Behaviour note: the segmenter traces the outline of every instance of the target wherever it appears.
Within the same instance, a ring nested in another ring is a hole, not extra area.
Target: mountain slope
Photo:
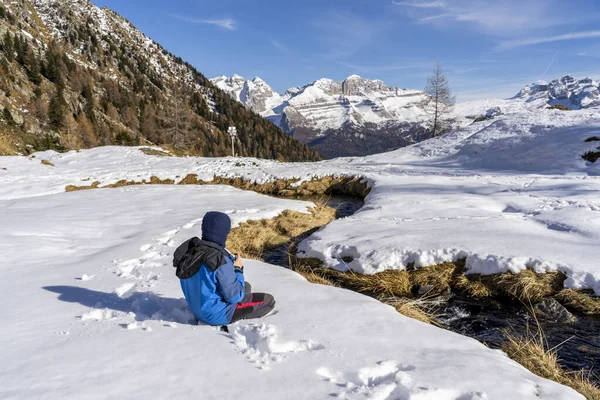
[[[225,91],[233,98],[265,117],[299,140],[317,149],[325,157],[333,157],[343,155],[365,155],[389,150],[404,146],[429,137],[423,125],[427,115],[421,104],[425,98],[423,92],[390,87],[380,80],[370,80],[353,75],[341,82],[323,78],[304,86],[289,89],[282,97],[258,77],[248,81],[237,75],[228,78],[223,76],[211,79],[212,82]]]
[[[267,121],[241,105],[217,88],[192,66],[171,54],[138,30],[125,19],[108,8],[100,9],[87,0],[24,0],[14,1],[0,0],[0,77],[0,107],[2,114],[0,125],[0,151],[25,153],[31,150],[48,148],[67,149],[113,144],[155,144],[169,146],[180,152],[209,156],[222,156],[230,154],[230,138],[225,132],[230,125],[238,127],[239,139],[237,151],[240,155],[287,160],[315,160],[319,158],[317,153],[294,140]]]

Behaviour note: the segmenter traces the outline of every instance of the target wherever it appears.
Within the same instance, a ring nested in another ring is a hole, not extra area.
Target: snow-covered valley
[[[177,182],[192,173],[202,180],[237,176],[260,183],[291,177],[303,181],[325,176],[360,176],[372,186],[364,207],[352,216],[334,221],[300,244],[305,256],[320,258],[327,267],[371,273],[389,268],[421,267],[466,257],[468,273],[518,272],[526,268],[539,272],[559,270],[567,274],[566,287],[591,289],[600,295],[600,270],[597,264],[600,233],[599,166],[580,157],[599,143],[585,139],[600,135],[600,120],[593,111],[550,111],[498,117],[421,144],[385,154],[307,164],[289,164],[263,160],[160,157],[147,155],[137,148],[109,147],[60,154],[50,151],[27,157],[0,157],[0,247],[4,262],[0,271],[5,303],[3,318],[8,334],[2,337],[2,398],[127,397],[185,398],[201,393],[205,399],[268,393],[270,398],[342,398],[421,399],[581,398],[571,390],[535,376],[496,350],[491,350],[473,340],[400,316],[394,309],[364,296],[341,289],[310,284],[293,272],[257,262],[248,261],[248,281],[277,298],[277,313],[262,320],[237,323],[228,335],[212,327],[193,324],[170,263],[175,245],[199,233],[199,222],[205,212],[214,209],[229,213],[235,222],[273,217],[285,209],[305,210],[310,203],[272,198],[223,186],[146,185],[65,193],[66,185],[106,185],[122,180],[141,182],[153,176]]]

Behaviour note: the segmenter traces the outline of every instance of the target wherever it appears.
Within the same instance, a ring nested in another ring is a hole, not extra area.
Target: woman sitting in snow
[[[209,212],[204,217],[202,223],[202,240],[195,237],[185,242],[175,250],[173,263],[188,305],[191,310],[198,320],[211,325],[225,325],[242,319],[259,318],[264,316],[273,310],[275,303],[273,296],[263,293],[251,293],[251,285],[244,280],[242,260],[225,249],[225,244],[231,228],[231,220],[226,214],[218,212]]]

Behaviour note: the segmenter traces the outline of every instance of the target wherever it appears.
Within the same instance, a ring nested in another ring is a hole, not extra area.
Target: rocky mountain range
[[[541,81],[527,86],[518,93],[514,98],[528,102],[541,101],[551,106],[559,105],[573,109],[591,108],[600,106],[600,84],[590,78],[586,78],[578,80],[568,75],[550,82]]]
[[[220,90],[191,65],[168,51],[134,27],[129,21],[106,7],[100,8],[87,0],[0,0],[0,154],[26,154],[35,150],[53,149],[63,150],[114,144],[123,145],[161,145],[178,153],[208,156],[223,156],[231,154],[230,138],[226,132],[229,126],[236,126],[239,139],[236,150],[239,155],[295,161],[320,159],[318,153],[288,135]]]
[[[324,78],[303,86],[289,89],[282,95],[278,94],[265,82],[259,78],[248,80],[235,74],[231,77],[223,76],[211,79],[216,86],[228,93],[233,98],[265,117],[300,141],[316,149],[325,157],[372,154],[398,148],[429,137],[423,123],[426,119],[426,113],[422,104],[426,97],[422,91],[391,87],[379,80],[372,80],[353,75],[340,82]]]
[[[262,79],[247,80],[236,74],[231,77],[221,76],[210,80],[235,99],[271,121],[292,136],[316,149],[325,157],[372,154],[394,149],[427,139],[431,136],[426,128],[429,116],[423,104],[427,97],[420,91],[390,87],[380,80],[371,80],[352,75],[340,83],[330,79],[320,79],[305,86],[288,89],[283,95],[278,94]],[[454,115],[457,126],[463,126],[478,121],[489,119],[499,114],[515,112],[527,108],[544,108],[550,106],[560,106],[572,109],[590,108],[600,106],[599,84],[590,78],[578,80],[569,75],[550,82],[538,82],[527,86],[511,99],[485,100],[466,103],[457,105]]]

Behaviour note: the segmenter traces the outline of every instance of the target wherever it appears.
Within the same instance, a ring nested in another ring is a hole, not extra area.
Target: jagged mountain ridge
[[[277,93],[261,79],[245,80],[242,76],[235,75],[229,78],[224,76],[211,79],[214,84],[251,109],[265,117],[299,140],[316,148],[326,157],[345,155],[364,155],[398,148],[428,137],[422,123],[427,117],[422,104],[426,96],[420,91],[390,87],[380,80],[372,80],[353,75],[340,82],[325,78],[313,82],[305,86],[288,89],[282,96]]]
[[[238,75],[228,78],[224,76],[210,80],[238,101],[269,119],[291,135],[316,148],[326,157],[345,155],[362,155],[380,152],[408,145],[429,138],[426,126],[430,116],[422,105],[426,97],[422,91],[393,88],[378,80],[370,80],[354,75],[341,82],[323,78],[304,86],[289,89],[282,95],[278,94],[259,77],[249,81]],[[559,105],[574,109],[600,107],[600,91],[598,82],[588,78],[578,80],[568,75],[550,82],[538,82],[527,86],[510,99],[484,100],[458,104],[454,113],[456,127],[469,125],[475,121],[488,119],[500,114],[517,112]],[[253,82],[260,82],[261,90],[255,92]]]
[[[65,149],[111,144],[156,144],[174,148],[180,152],[209,156],[222,156],[230,154],[230,141],[226,131],[228,126],[236,125],[239,134],[238,153],[242,155],[298,161],[319,159],[318,154],[282,132],[266,120],[242,106],[216,87],[192,66],[170,53],[138,30],[127,20],[108,8],[99,8],[87,0],[0,0],[0,76],[2,81],[0,85],[0,139],[4,147],[0,151],[6,153],[22,153],[46,147]],[[31,68],[41,71],[41,76],[31,77]],[[13,49],[12,41],[18,41],[21,52]],[[26,42],[24,51],[20,42]]]
[[[590,78],[586,78],[578,80],[571,76],[567,75],[559,79],[554,80],[550,82],[540,81],[527,86],[518,93],[514,98],[528,102],[532,102],[541,100],[549,105],[562,105],[574,109],[590,108],[600,106],[600,87],[599,83]]]

